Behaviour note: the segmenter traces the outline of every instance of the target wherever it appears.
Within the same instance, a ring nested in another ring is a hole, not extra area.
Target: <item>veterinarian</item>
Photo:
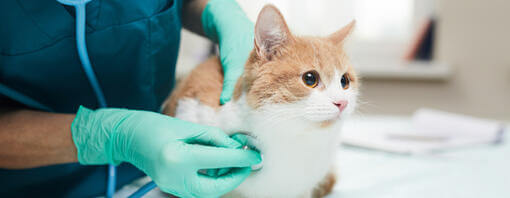
[[[104,196],[107,190],[108,163],[117,165],[116,190],[146,174],[164,191],[183,197],[217,197],[234,189],[251,173],[250,166],[260,163],[260,156],[257,152],[238,149],[242,144],[218,129],[186,122],[157,113],[174,85],[174,74],[180,40],[181,27],[204,36],[219,44],[221,60],[225,74],[221,103],[229,101],[233,92],[235,82],[242,72],[244,64],[253,46],[253,25],[234,0],[59,0],[2,0],[0,6],[0,105],[0,197],[81,197]],[[200,174],[197,170],[230,168],[226,175],[217,176]],[[80,44],[80,33],[84,33],[85,43]],[[85,20],[80,31],[80,16]],[[92,67],[87,69],[89,59]]]

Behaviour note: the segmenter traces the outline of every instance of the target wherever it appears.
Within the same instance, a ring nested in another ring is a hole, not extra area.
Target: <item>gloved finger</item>
[[[230,136],[230,137],[239,143],[243,146],[248,144],[249,139],[247,135],[242,133],[236,133]],[[240,146],[239,148],[241,148]]]
[[[227,174],[219,177],[212,177],[205,175],[198,175],[198,184],[201,184],[195,189],[201,194],[207,196],[218,197],[223,195],[233,190],[237,187],[249,176],[251,172],[251,168],[235,168]]]
[[[246,61],[247,57],[242,57],[238,55],[234,57],[230,56],[221,58],[221,62],[224,67],[223,68],[224,72],[224,76],[222,92],[220,96],[220,102],[221,104],[225,104],[226,102],[230,101],[234,91],[239,78],[242,74],[244,70],[244,65]]]
[[[232,169],[228,168],[220,168],[222,169],[218,169],[217,176],[221,176],[227,173]]]
[[[219,169],[205,169],[199,170],[200,175],[201,174],[204,174],[213,177],[218,177],[227,173],[232,169],[230,168],[221,168]]]
[[[246,146],[251,150],[257,150],[255,151],[259,152],[261,151],[256,147],[259,146],[260,146],[260,142],[255,138],[246,134],[240,133],[236,133],[232,135],[231,134],[231,138],[238,142],[243,146],[239,148],[246,149],[245,146]]]
[[[212,127],[208,127],[205,132],[199,134],[190,139],[189,143],[208,145],[217,146],[217,147],[234,148],[238,148],[242,146],[240,143],[231,138],[219,128]]]
[[[259,153],[255,151],[251,150],[233,149],[200,145],[187,145],[187,149],[191,152],[186,156],[194,162],[196,168],[201,169],[231,168],[232,167],[250,167],[253,165],[259,164],[261,161],[261,157]]]
[[[224,79],[222,91],[220,97],[220,104],[224,104],[230,101],[232,97],[237,81],[239,77],[238,75],[237,78],[233,78],[233,79],[226,78]]]
[[[214,177],[220,176],[219,175],[219,170],[221,169],[201,169],[204,171],[199,171],[199,173]],[[202,172],[204,173],[201,173]]]

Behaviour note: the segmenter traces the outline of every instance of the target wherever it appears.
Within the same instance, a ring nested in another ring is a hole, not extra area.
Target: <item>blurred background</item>
[[[364,115],[409,115],[421,107],[426,107],[474,116],[502,120],[510,120],[510,27],[510,1],[504,0],[337,0],[313,1],[309,0],[237,0],[253,22],[262,7],[267,3],[275,4],[282,12],[293,32],[298,35],[328,35],[355,19],[357,26],[346,47],[354,65],[363,79],[360,113]],[[182,76],[208,56],[213,44],[184,30],[178,67],[178,75]]]

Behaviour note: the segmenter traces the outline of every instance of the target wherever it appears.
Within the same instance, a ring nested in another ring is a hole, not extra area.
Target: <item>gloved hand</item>
[[[250,137],[242,133],[236,133],[231,136],[231,138],[235,140],[241,144],[242,145],[241,149],[250,149],[258,151],[256,147],[251,143],[255,143],[249,140],[255,140],[252,138],[250,139]],[[226,174],[231,170],[227,168],[222,168],[224,169],[210,169],[205,173],[211,176],[220,176]],[[258,164],[251,167],[252,171],[257,171],[261,169],[262,168],[262,164]],[[261,162],[263,161],[263,157],[261,153]]]
[[[234,0],[209,0],[202,14],[202,24],[206,35],[212,40],[219,43],[220,57],[224,73],[224,78],[223,89],[220,98],[220,103],[223,104],[230,101],[237,81],[240,76],[243,72],[245,64],[253,47],[254,39],[254,24],[247,17],[244,12]]]
[[[118,109],[102,109],[94,111],[81,106],[71,126],[72,136],[78,152],[78,159],[81,164],[100,164],[129,162],[149,175],[163,191],[168,192],[180,197],[218,197],[236,188],[251,172],[250,166],[261,162],[260,156],[257,152],[238,149],[241,145],[216,128],[195,124],[152,112]],[[198,172],[199,170],[228,168],[233,167],[226,175],[214,176],[204,175]]]

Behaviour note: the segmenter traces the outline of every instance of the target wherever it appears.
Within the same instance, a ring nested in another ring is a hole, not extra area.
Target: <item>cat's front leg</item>
[[[336,182],[336,175],[334,171],[332,170],[330,170],[330,171],[318,185],[314,188],[312,194],[311,192],[311,197],[314,198],[320,198],[324,197],[332,192],[334,186]]]

